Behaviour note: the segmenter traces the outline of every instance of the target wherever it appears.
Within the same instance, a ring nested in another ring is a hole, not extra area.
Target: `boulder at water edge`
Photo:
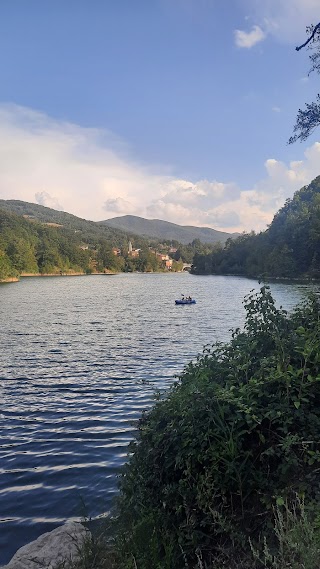
[[[83,544],[85,538],[90,536],[90,532],[81,524],[76,522],[69,522],[52,531],[44,534],[34,541],[20,548],[16,553],[8,564],[0,569],[50,569],[55,567],[60,563],[65,561],[74,560],[79,556],[79,549]]]

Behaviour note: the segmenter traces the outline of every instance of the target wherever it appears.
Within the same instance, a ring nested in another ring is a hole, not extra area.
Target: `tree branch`
[[[296,51],[298,51],[300,50],[310,43],[314,37],[317,31],[320,30],[320,21],[315,27],[310,38],[308,38],[306,42],[300,46],[296,47]]]

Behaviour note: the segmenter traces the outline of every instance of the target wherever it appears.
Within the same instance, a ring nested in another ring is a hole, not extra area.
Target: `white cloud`
[[[280,107],[276,106],[274,106],[273,108],[272,106],[272,111],[276,113],[280,113],[281,111]]]
[[[256,25],[261,26],[264,31],[281,41],[293,43],[297,45],[304,42],[306,38],[305,33],[306,26],[312,24],[316,24],[320,21],[319,0],[265,0],[258,2],[255,0],[247,0],[245,10],[250,13],[250,19]]]
[[[247,32],[240,30],[235,30],[234,34],[235,36],[235,42],[237,47],[242,48],[251,48],[258,43],[264,40],[266,37],[266,35],[259,25],[254,25],[251,31]]]
[[[25,108],[0,105],[0,197],[4,199],[17,199],[33,202],[69,212],[86,219],[101,220],[120,214],[133,214],[145,217],[163,219],[183,225],[207,226],[228,231],[258,230],[263,229],[271,222],[274,214],[294,192],[320,174],[320,143],[316,143],[307,149],[302,159],[287,164],[270,157],[265,163],[266,176],[251,187],[242,189],[235,183],[227,183],[216,180],[195,180],[180,179],[168,174],[168,166],[147,168],[132,160],[125,145],[110,133],[53,120],[45,115]]]
[[[107,212],[111,212],[125,214],[133,214],[137,212],[136,208],[132,205],[132,203],[120,197],[116,197],[118,198],[111,198],[106,200],[103,206],[103,207]]]
[[[208,226],[229,231],[249,231],[253,228],[257,231],[265,229],[271,222],[275,213],[284,203],[287,198],[291,198],[296,191],[320,174],[320,143],[316,143],[306,150],[303,160],[292,161],[289,165],[273,158],[265,161],[266,177],[259,181],[251,188],[242,190],[235,184],[224,184],[216,182],[201,181],[196,183],[178,180],[170,181],[167,185],[167,192],[162,191],[161,198],[153,200],[147,208],[148,217],[164,218],[169,221],[186,225]],[[188,189],[188,200],[185,199],[184,192],[180,191],[181,186]],[[212,190],[219,188],[218,192]]]
[[[56,197],[52,196],[47,192],[45,191],[41,191],[43,192],[37,192],[35,195],[35,199],[37,203],[46,207],[47,207],[61,211],[63,211],[63,208],[59,202]]]
[[[116,212],[131,213],[140,209],[148,196],[158,192],[162,184],[169,179],[166,172],[155,173],[127,157],[127,148],[111,133],[54,120],[44,114],[25,108],[12,105],[0,105],[0,197],[7,199],[21,199],[64,210],[86,219],[99,220],[112,216]]]

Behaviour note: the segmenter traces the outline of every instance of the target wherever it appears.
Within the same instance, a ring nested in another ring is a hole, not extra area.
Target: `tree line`
[[[289,278],[301,277],[320,278],[320,175],[308,185],[296,192],[292,199],[288,199],[285,204],[276,214],[272,222],[266,231],[256,234],[252,232],[248,234],[244,233],[236,239],[228,239],[224,247],[217,245],[214,251],[208,255],[196,254],[193,263],[193,274],[212,274],[239,275],[251,277],[266,277]]]

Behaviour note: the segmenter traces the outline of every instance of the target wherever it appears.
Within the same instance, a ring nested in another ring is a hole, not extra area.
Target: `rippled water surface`
[[[260,287],[256,281],[234,277],[199,277],[182,274],[162,275],[123,274],[114,276],[26,278],[19,283],[0,285],[0,564],[6,562],[19,547],[70,518],[78,518],[84,514],[95,516],[108,510],[116,488],[116,476],[126,457],[126,449],[132,433],[132,423],[151,403],[154,390],[166,388],[187,362],[196,357],[205,344],[229,339],[231,328],[242,326],[244,319],[243,298],[251,289]],[[279,283],[271,287],[278,304],[290,309],[305,295],[307,287]],[[198,300],[194,306],[175,306],[174,301],[181,293],[190,294]]]

